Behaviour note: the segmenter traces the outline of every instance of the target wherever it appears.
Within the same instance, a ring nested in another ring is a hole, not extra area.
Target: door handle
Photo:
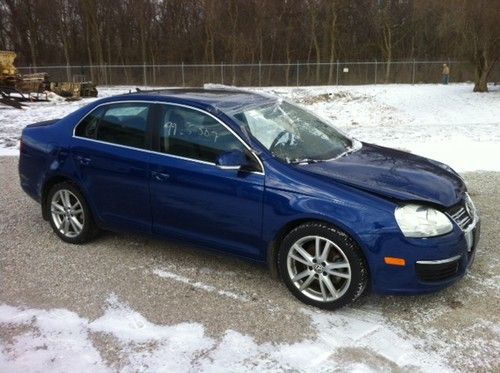
[[[79,164],[83,166],[86,166],[90,164],[91,162],[91,158],[83,156],[77,156],[76,159]]]
[[[153,178],[154,179],[158,181],[165,181],[171,176],[167,173],[164,173],[160,172],[152,171],[151,174]]]

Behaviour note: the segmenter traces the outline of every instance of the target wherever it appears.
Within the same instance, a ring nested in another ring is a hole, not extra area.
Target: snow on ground
[[[500,171],[500,164],[497,160],[500,156],[500,87],[491,85],[489,93],[473,93],[471,83],[446,85],[403,85],[332,86],[312,87],[277,87],[260,89],[278,95],[296,102],[332,120],[336,126],[360,140],[386,146],[402,149],[447,163],[459,171],[489,170]],[[17,145],[21,130],[27,124],[38,121],[61,117],[84,105],[94,99],[86,99],[78,102],[33,103],[26,109],[22,110],[0,107],[0,155],[18,155]],[[98,96],[103,97],[135,90],[135,86],[100,87]]]
[[[104,372],[117,370],[126,371],[154,371],[175,372],[202,371],[206,372],[266,370],[271,371],[332,371],[336,370],[364,372],[381,371],[391,368],[444,372],[451,371],[437,354],[420,350],[420,341],[410,337],[390,324],[379,312],[353,309],[334,312],[313,311],[304,308],[303,312],[310,316],[315,333],[314,338],[291,344],[258,343],[251,337],[229,329],[221,339],[216,340],[206,335],[203,325],[196,323],[182,323],[174,325],[158,325],[151,322],[122,302],[114,295],[110,295],[104,315],[94,320],[89,320],[65,309],[23,309],[6,305],[0,305],[0,327],[24,328],[9,344],[5,344],[0,351],[0,370],[29,372],[42,371]],[[105,335],[113,337],[126,361],[119,367],[107,365],[93,341],[96,335]],[[350,348],[358,352],[362,349],[377,353],[385,360],[370,361],[353,355],[354,361],[367,361],[363,363],[349,363]]]

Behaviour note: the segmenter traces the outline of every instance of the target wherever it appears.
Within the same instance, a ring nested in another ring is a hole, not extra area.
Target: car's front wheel
[[[286,285],[295,296],[303,302],[320,308],[332,310],[354,302],[363,292],[367,284],[368,278],[367,267],[363,255],[354,241],[342,231],[326,224],[313,222],[304,224],[294,229],[285,237],[281,243],[278,261],[279,270]]]
[[[90,240],[96,234],[96,228],[87,204],[82,194],[75,186],[67,182],[62,182],[52,187],[46,200],[48,205],[49,217],[50,223],[55,233],[65,242],[76,244],[81,244]]]

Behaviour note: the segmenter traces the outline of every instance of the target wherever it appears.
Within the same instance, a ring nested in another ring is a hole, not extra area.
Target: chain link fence
[[[474,81],[474,64],[464,61],[396,61],[389,63],[375,61],[364,62],[301,63],[303,62],[270,64],[266,63],[246,64],[171,64],[153,65],[149,64],[137,65],[99,65],[18,67],[21,74],[40,72],[48,73],[52,81],[69,81],[86,79],[94,81],[99,85],[129,85],[190,87],[201,86],[208,82],[239,86],[297,86],[320,85],[348,85],[398,83],[416,84],[421,83],[441,83],[442,64],[446,63],[450,68],[450,82]],[[490,76],[490,81],[500,82],[500,69],[498,64]]]

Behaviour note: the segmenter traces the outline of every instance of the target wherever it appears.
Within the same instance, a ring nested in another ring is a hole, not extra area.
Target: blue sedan
[[[279,98],[240,90],[220,89],[173,89],[141,92],[106,98],[93,102],[62,119],[28,125],[22,132],[19,167],[20,183],[25,192],[41,204],[43,218],[49,221],[55,233],[64,241],[75,244],[88,243],[100,230],[131,231],[179,240],[267,265],[274,276],[280,276],[293,295],[305,303],[326,309],[334,309],[353,302],[368,290],[381,293],[417,294],[440,290],[461,278],[473,261],[480,228],[478,215],[461,177],[444,164],[404,152],[358,141],[340,132],[326,120]]]

